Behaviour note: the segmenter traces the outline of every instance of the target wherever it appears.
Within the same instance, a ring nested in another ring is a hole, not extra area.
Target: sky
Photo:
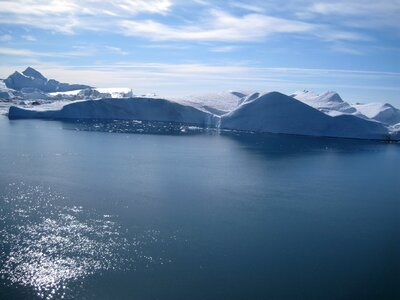
[[[329,90],[337,91],[347,102],[389,102],[400,107],[400,0],[365,1],[355,0],[337,1],[291,0],[282,1],[260,0],[214,0],[115,0],[105,1],[83,0],[0,0],[0,78],[5,78],[16,70],[22,71],[28,66],[34,67],[47,77],[70,83],[80,83],[100,87],[131,87],[134,92],[173,96],[228,90],[245,90],[278,91],[289,94],[301,90],[309,90],[319,93]]]

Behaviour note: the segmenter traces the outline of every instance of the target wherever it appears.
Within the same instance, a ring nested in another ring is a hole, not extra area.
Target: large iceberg
[[[351,114],[356,115],[360,117],[364,117],[355,108],[348,103],[343,100],[338,93],[331,91],[326,92],[321,95],[306,90],[301,92],[297,92],[291,95],[291,96],[300,101],[321,111],[329,115],[334,116],[345,114]]]
[[[14,106],[10,107],[8,115],[10,119],[40,118],[45,119],[116,119],[157,121],[174,122],[178,122],[190,124],[194,124],[205,127],[210,127],[215,125],[215,118],[213,114],[202,111],[190,106],[163,99],[149,98],[138,98],[116,99],[108,98],[110,99],[90,100],[77,101],[66,104],[61,107],[54,109],[25,109]]]
[[[297,100],[292,97],[276,92],[272,92],[264,94],[256,95],[246,101],[233,111],[223,116],[220,122],[220,128],[249,131],[294,134],[318,136],[351,138],[372,139],[384,140],[389,138],[389,132],[387,128],[378,122],[365,120],[351,115],[344,115],[333,117],[323,113],[316,109]]]
[[[321,95],[306,91],[296,93],[289,96],[277,92],[241,91],[229,91],[217,93],[208,93],[176,98],[157,98],[153,95],[135,96],[130,88],[94,88],[83,85],[70,85],[47,79],[39,72],[32,68],[27,68],[24,72],[11,75],[0,84],[0,96],[4,97],[2,109],[8,105],[18,104],[9,108],[8,115],[10,119],[31,118],[54,119],[112,119],[176,122],[216,128],[248,131],[336,137],[387,140],[400,138],[400,110],[388,104],[348,104],[335,92],[327,92]]]
[[[241,99],[249,94],[249,92],[243,91],[222,91],[224,92],[207,93],[197,94],[181,97],[172,98],[174,101],[185,104],[193,106],[201,110],[209,112],[216,115],[222,115],[231,111],[237,107],[240,103]]]
[[[368,103],[364,104],[358,103],[352,106],[361,113],[369,118],[380,122],[387,125],[394,125],[400,123],[400,110],[396,108],[390,104],[386,103],[385,104],[379,103]]]

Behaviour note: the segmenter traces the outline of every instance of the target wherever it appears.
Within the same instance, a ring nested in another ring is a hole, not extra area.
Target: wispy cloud
[[[146,13],[163,14],[167,13],[172,5],[171,0],[119,0],[101,1],[79,0],[62,0],[64,1],[52,0],[47,1],[39,0],[4,0],[0,2],[0,23],[5,24],[14,24],[25,25],[69,34],[73,34],[77,30],[95,30],[108,28],[109,23],[104,24],[98,21],[107,19],[118,18],[122,16],[126,18],[141,13]]]
[[[344,25],[351,27],[366,28],[374,28],[387,27],[400,28],[400,24],[398,21],[398,17],[400,14],[400,0],[371,1],[352,0],[338,0],[333,2],[323,1],[312,2],[306,9],[306,13],[313,15],[319,15],[331,17],[340,17],[339,22]]]
[[[61,52],[52,52],[34,51],[27,49],[18,48],[14,48],[0,47],[0,54],[3,55],[13,56],[34,57],[53,57],[57,58],[58,57],[85,56],[89,56],[93,54],[92,50],[88,50],[84,51],[80,48],[77,50]]]
[[[258,13],[264,13],[265,11],[265,10],[262,6],[247,4],[249,3],[239,2],[238,2],[234,1],[236,2],[232,2],[229,4],[233,7],[248,11]]]
[[[274,33],[298,33],[309,32],[315,29],[314,25],[308,23],[295,21],[258,14],[250,14],[240,17],[234,16],[223,11],[214,9],[209,12],[210,17],[201,24],[196,25],[172,26],[151,20],[138,21],[124,20],[118,24],[123,28],[124,35],[146,37],[155,40],[178,40],[201,41],[252,41],[260,39]]]
[[[11,24],[24,25],[69,34],[74,34],[83,30],[110,32],[157,41],[238,42],[259,41],[275,34],[290,34],[300,36],[308,36],[329,42],[344,40],[365,41],[371,38],[354,30],[339,28],[332,23],[326,24],[317,18],[311,20],[300,20],[296,17],[296,13],[322,14],[326,15],[333,12],[342,11],[342,3],[331,5],[321,2],[292,5],[286,3],[282,5],[286,10],[284,14],[274,14],[269,0],[263,5],[258,2],[230,1],[222,8],[217,5],[212,5],[213,1],[202,1],[203,8],[191,11],[191,15],[182,15],[177,19],[181,22],[170,22],[163,19],[155,18],[151,16],[172,13],[173,4],[176,6],[189,4],[177,1],[176,3],[171,0],[113,0],[101,2],[86,0],[66,0],[62,1],[52,0],[45,2],[41,0],[6,0],[0,2],[0,24]],[[288,3],[300,3],[306,0],[295,0]],[[235,9],[241,12],[236,14],[228,10]],[[354,5],[352,11],[359,7]],[[138,17],[139,13],[146,16]]]
[[[25,40],[30,42],[34,42],[37,41],[36,37],[35,37],[31,35],[22,35],[21,38]]]
[[[201,23],[178,26],[173,26],[150,20],[132,21],[134,20],[123,20],[118,23],[122,29],[122,33],[128,36],[135,36],[162,41],[198,41],[231,42],[262,41],[267,37],[274,34],[291,34],[299,36],[303,35],[312,37],[327,41],[368,41],[372,39],[369,36],[356,32],[334,29],[329,26],[269,16],[261,14],[252,13],[241,16],[235,16],[221,10],[213,9],[209,12],[209,17]]]
[[[236,46],[223,46],[219,47],[215,47],[210,49],[210,51],[214,52],[218,52],[225,53],[234,51],[239,48]]]
[[[19,56],[44,56],[40,53],[36,53],[30,50],[25,49],[21,49],[7,48],[4,47],[0,48],[0,54],[4,55]]]
[[[99,14],[106,15],[114,15],[127,14],[132,15],[143,12],[154,13],[164,13],[168,12],[173,3],[169,0],[117,0],[101,1],[79,0],[62,0],[64,1],[52,0],[47,1],[39,0],[4,0],[0,2],[0,12],[5,13],[19,15],[41,16],[62,15],[95,15]]]
[[[347,54],[356,55],[364,55],[365,53],[365,51],[362,51],[353,47],[341,44],[336,44],[338,45],[334,45],[330,48],[334,51],[343,53]]]
[[[121,55],[127,55],[130,53],[126,51],[125,51],[122,49],[118,47],[110,46],[105,46],[106,49],[114,53]]]
[[[0,41],[3,42],[7,42],[12,40],[13,39],[11,35],[7,34],[3,34],[5,35],[0,35]]]

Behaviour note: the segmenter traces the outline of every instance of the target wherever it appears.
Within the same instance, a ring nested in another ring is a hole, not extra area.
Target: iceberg
[[[369,118],[377,121],[387,125],[394,125],[400,123],[400,110],[396,108],[390,104],[386,103],[385,104],[379,103],[369,103],[365,104],[357,103],[352,106],[361,113]]]
[[[130,98],[135,96],[130,88],[88,88],[84,89],[62,92],[57,92],[49,93],[48,96],[56,100],[59,99],[66,100],[64,99],[75,100],[90,99],[113,98]]]
[[[236,108],[239,105],[242,98],[248,95],[249,92],[239,91],[223,91],[225,92],[206,93],[191,95],[183,97],[176,98],[172,98],[174,101],[192,106],[193,106],[199,109],[219,116],[229,112]]]
[[[276,92],[270,92],[259,96],[245,102],[231,112],[222,116],[220,122],[220,128],[225,129],[250,131],[318,136],[350,138],[371,139],[384,140],[389,138],[389,132],[387,128],[378,122],[366,120],[350,115],[343,115],[332,117],[292,97]]]
[[[168,122],[177,122],[196,125],[204,127],[212,127],[215,123],[215,118],[213,114],[202,111],[190,106],[163,99],[151,98],[129,98],[117,99],[107,98],[109,99],[75,101],[61,106],[55,109],[48,108],[43,110],[34,108],[32,109],[21,108],[14,106],[10,106],[8,117],[11,119],[25,119],[30,118],[53,119],[111,119],[157,121]]]
[[[130,88],[95,88],[82,85],[69,85],[46,79],[41,73],[32,68],[27,68],[23,73],[16,72],[8,77],[0,87],[0,94],[6,99],[1,111],[8,108],[8,118],[13,119],[40,118],[45,119],[61,119],[136,120],[183,123],[200,127],[247,131],[333,137],[386,140],[400,139],[400,111],[389,104],[359,104],[351,105],[343,100],[336,92],[327,92],[321,95],[306,91],[296,93],[289,96],[276,92],[244,91],[228,91],[217,93],[207,93],[175,98],[159,98],[154,95],[135,96]],[[9,106],[19,102],[19,106]],[[14,88],[10,88],[10,81]]]
[[[79,84],[74,84],[62,83],[56,80],[52,79],[48,79],[45,77],[38,71],[30,67],[29,67],[21,73],[16,71],[4,80],[6,87],[12,89],[19,91],[25,88],[31,88],[39,90],[47,93],[61,91],[70,91],[74,90],[90,88],[90,86]]]
[[[7,88],[3,80],[0,80],[0,100],[8,100],[14,97],[13,93],[11,89]]]
[[[297,92],[291,95],[294,98],[325,113],[332,116],[335,116],[343,114],[353,114],[362,117],[358,111],[348,103],[343,100],[338,93],[331,91],[325,92],[324,94],[320,95],[305,90],[301,92]]]

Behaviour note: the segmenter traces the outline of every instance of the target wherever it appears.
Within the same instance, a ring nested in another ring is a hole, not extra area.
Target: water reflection
[[[259,133],[229,132],[220,132],[221,136],[228,138],[239,144],[241,148],[256,153],[266,155],[272,158],[286,157],[294,155],[319,154],[336,153],[334,154],[345,153],[356,153],[368,151],[376,151],[387,146],[385,142],[366,140],[320,137],[319,137],[279,134]]]
[[[144,248],[150,244],[165,242],[158,238],[161,232],[154,230],[146,230],[132,237],[119,225],[114,216],[106,215],[99,215],[94,212],[86,211],[81,207],[67,207],[57,206],[53,204],[64,197],[49,189],[39,186],[30,186],[22,183],[16,184],[9,184],[9,189],[0,200],[0,245],[1,279],[12,285],[18,285],[31,289],[35,296],[46,299],[59,298],[69,298],[68,287],[69,283],[105,270],[115,270],[134,269],[141,265],[162,264],[171,260],[164,257],[153,257],[145,252]]]
[[[296,135],[266,133],[244,132],[232,130],[222,130],[214,128],[202,128],[181,123],[149,121],[127,120],[73,120],[75,121],[62,122],[63,129],[69,130],[98,132],[121,133],[166,135],[180,136],[189,135],[200,135],[219,136],[238,143],[243,148],[272,156],[285,156],[293,154],[298,155],[333,152],[338,153],[352,153],[362,151],[375,151],[377,146],[385,145],[387,143],[379,141],[336,138],[304,136]]]

